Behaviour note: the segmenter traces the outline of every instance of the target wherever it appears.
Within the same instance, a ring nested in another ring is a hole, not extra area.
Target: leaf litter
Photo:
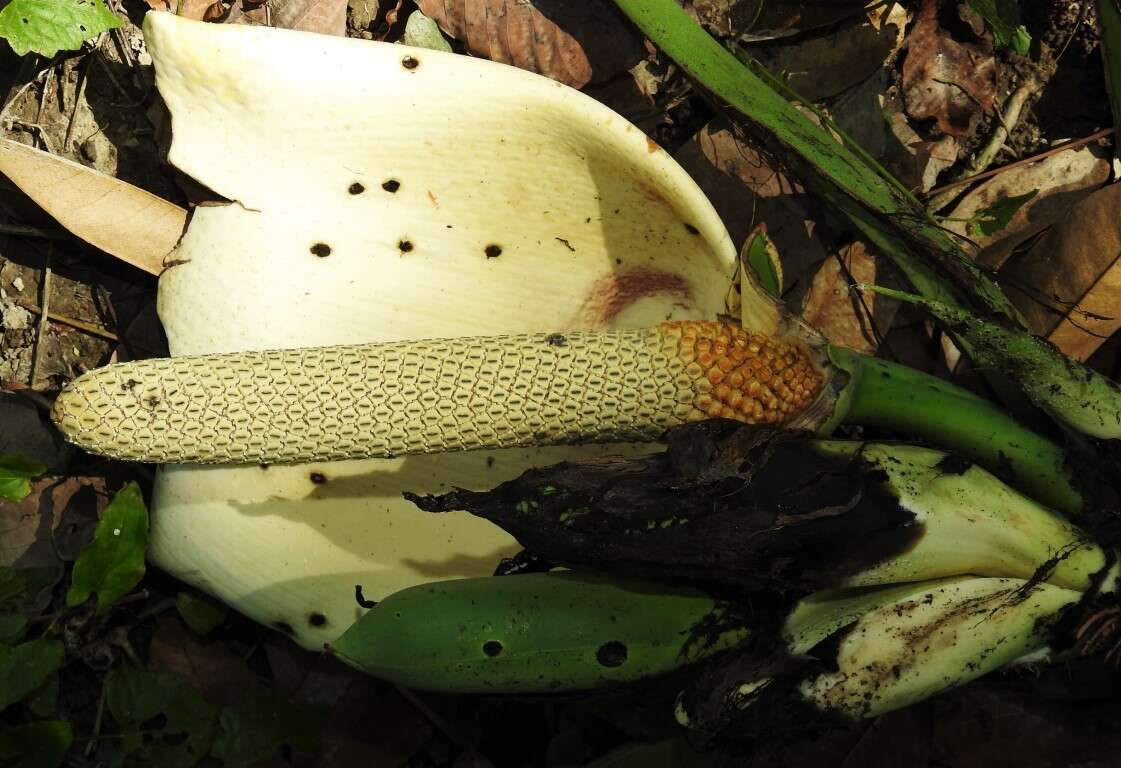
[[[22,502],[0,502],[0,565],[16,567],[0,576],[0,677],[19,667],[34,674],[15,683],[0,728],[0,761],[24,761],[30,753],[192,766],[207,758],[231,765],[260,764],[287,754],[293,764],[516,765],[549,744],[545,765],[562,765],[570,754],[592,759],[633,738],[666,732],[619,717],[619,701],[504,704],[467,697],[414,697],[296,648],[284,637],[231,614],[209,612],[179,582],[144,568],[136,538],[128,554],[92,541],[112,489],[151,481],[143,470],[107,467],[87,457],[68,456],[44,478],[8,477]],[[872,248],[845,235],[786,172],[717,119],[701,95],[622,21],[610,3],[420,1],[416,5],[439,24],[454,50],[526,67],[605,99],[624,94],[636,123],[670,147],[713,201],[738,246],[762,223],[777,248],[785,300],[833,340],[873,352],[866,311],[888,339],[879,354],[902,354],[932,371],[940,365],[935,331],[907,307],[895,314],[881,295],[854,304],[852,283],[889,282]],[[1000,121],[1001,88],[1019,66],[1025,33],[1055,56],[1064,39],[1086,39],[1075,18],[1022,5],[1018,20],[1005,2],[972,2],[973,16],[952,3],[892,4],[889,24],[875,32],[863,3],[698,2],[689,5],[711,30],[744,44],[802,88],[912,189],[926,191],[946,182]],[[1092,146],[1053,155],[964,188],[945,225],[979,244],[978,260],[1000,271],[1034,328],[1075,356],[1090,357],[1117,329],[1116,185],[1110,186],[1108,148]],[[42,391],[110,359],[162,353],[152,300],[154,282],[90,247],[0,230],[0,363],[5,387]],[[761,766],[858,765],[877,758],[898,764],[956,764],[991,749],[990,761],[1021,754],[1021,764],[1102,758],[1101,706],[1079,698],[1064,681],[1011,677],[977,685],[860,730],[784,746]],[[121,15],[121,27],[66,61],[32,65],[4,110],[3,136],[72,161],[155,194],[182,210],[193,194],[164,164],[158,150],[167,122],[148,100],[152,77],[138,31]],[[396,41],[405,32],[411,4],[349,3],[330,0],[223,3],[223,23],[248,23]],[[49,349],[82,348],[33,382],[26,380],[38,325],[34,293],[46,263],[62,267],[58,284],[86,286],[85,300],[64,305],[52,295],[53,313],[103,328],[111,319],[114,343],[73,344],[84,332],[52,320],[45,329]],[[1108,125],[1108,108],[1100,89],[1064,122],[1048,110],[1045,123],[1029,108],[993,165],[998,169],[1048,141],[1064,141]],[[11,188],[0,189],[0,224],[58,233],[57,225]],[[118,218],[116,206],[58,184],[60,217],[84,215],[84,227]],[[96,593],[107,605],[99,616],[91,603],[67,609],[64,596],[76,580],[75,602]],[[179,234],[155,210],[142,222],[173,242]],[[1039,701],[1030,684],[1068,696],[1064,709]],[[1041,101],[1078,91],[1066,80],[1056,89],[1043,77]],[[184,0],[182,13],[200,19],[214,3]],[[62,686],[61,701],[85,701],[52,710],[51,680]],[[639,712],[649,702],[623,697],[623,710]],[[87,566],[63,576],[63,568],[84,555]],[[110,286],[114,302],[107,309],[97,284]],[[59,675],[59,636],[70,665]],[[1004,726],[1020,718],[1033,724],[1027,732]],[[985,230],[967,227],[987,210]],[[1114,707],[1115,687],[1100,697]],[[986,720],[977,713],[1016,713]],[[103,717],[94,719],[104,689]]]

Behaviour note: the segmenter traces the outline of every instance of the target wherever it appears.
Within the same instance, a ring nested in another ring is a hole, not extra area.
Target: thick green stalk
[[[824,428],[828,432],[842,422],[893,429],[960,453],[1012,481],[1016,487],[1049,507],[1068,514],[1075,513],[1082,507],[1082,497],[1072,483],[1061,447],[1021,425],[995,404],[942,379],[890,361],[866,356],[844,348],[832,346],[828,350],[832,362],[850,375],[850,380],[840,395],[833,419]]]
[[[856,154],[786,100],[691,19],[675,0],[614,0],[641,30],[714,96],[738,110],[765,143],[782,148],[782,160],[804,163],[844,194],[871,211],[883,232],[900,234],[907,242],[916,244],[949,275],[955,275],[983,305],[983,310],[1016,319],[1017,313],[994,280],[966,258],[957,244],[914,200],[896,180],[888,180]],[[920,263],[917,257],[909,253],[905,257]]]
[[[1094,372],[1022,330],[1017,313],[991,276],[970,261],[954,240],[893,183],[825,129],[810,120],[693,21],[675,0],[614,0],[639,28],[717,99],[736,109],[755,136],[799,175],[808,188],[845,212],[865,236],[884,249],[924,297],[957,313],[969,313],[994,330],[985,337],[959,332],[960,323],[950,328],[963,350],[983,369],[1011,379],[1038,405],[1065,423],[1095,437],[1121,439],[1121,390],[1103,385]],[[1013,364],[996,367],[987,365],[986,358],[993,358],[990,338],[1001,335],[999,357]],[[1010,359],[1017,350],[1027,350],[1031,361]],[[977,343],[987,344],[987,350],[975,349]]]

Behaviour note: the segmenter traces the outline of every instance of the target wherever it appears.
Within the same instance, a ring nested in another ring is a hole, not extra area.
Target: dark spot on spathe
[[[310,251],[313,254],[318,257],[325,257],[330,255],[332,251],[331,247],[325,243],[319,242],[311,246]]]
[[[684,224],[686,230],[693,235],[699,235],[700,231],[693,225],[689,223]]]
[[[491,259],[499,257],[503,251],[502,247],[496,244],[490,244],[485,247],[484,252],[487,258]]]
[[[596,658],[599,664],[603,666],[612,668],[621,666],[626,662],[628,654],[627,646],[623,643],[618,641],[610,641],[601,645],[596,652]]]
[[[318,472],[310,472],[309,478],[313,484],[318,485],[322,485],[327,483],[328,479],[324,473]]]
[[[402,58],[401,63],[406,70],[415,70],[419,67],[420,63],[419,59],[411,55],[407,55]]]
[[[357,195],[361,194],[365,191],[365,187],[362,183],[358,182],[353,182],[348,188],[348,193],[352,195]]]
[[[317,612],[313,612],[308,617],[308,623],[314,627],[323,627],[327,625],[327,619],[324,614]]]
[[[398,243],[398,248],[400,252],[405,253],[411,252],[415,246],[410,240],[406,239],[401,239]]]
[[[960,455],[951,453],[942,458],[935,467],[942,475],[953,475],[957,476],[962,475],[972,467],[973,463],[968,459]]]
[[[502,654],[504,648],[501,642],[494,640],[487,640],[482,647],[483,653],[489,658],[494,658]]]
[[[396,179],[391,178],[382,183],[382,189],[390,193],[396,193],[400,189],[401,183]]]

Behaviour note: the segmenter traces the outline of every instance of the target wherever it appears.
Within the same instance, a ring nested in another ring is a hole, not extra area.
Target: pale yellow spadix
[[[160,91],[174,118],[170,161],[232,204],[198,207],[160,285],[159,308],[173,355],[363,342],[655,324],[667,319],[712,318],[727,310],[736,253],[723,226],[699,188],[667,154],[619,115],[580,93],[536,75],[486,61],[425,50],[261,28],[200,24],[163,13],[148,13],[144,27]],[[518,546],[497,528],[464,514],[425,516],[400,497],[403,490],[426,494],[456,486],[487,488],[532,466],[620,448],[591,447],[494,451],[281,467],[167,467],[157,475],[151,557],[157,564],[314,648],[338,636],[359,614],[355,584],[372,600],[422,581],[488,574]]]

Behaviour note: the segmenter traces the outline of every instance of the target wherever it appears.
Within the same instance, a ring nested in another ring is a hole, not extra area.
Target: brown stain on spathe
[[[581,320],[592,327],[608,325],[633,303],[644,298],[665,295],[673,297],[680,306],[690,306],[694,299],[691,286],[681,275],[660,270],[638,267],[613,273],[600,278],[589,291],[580,310]]]

